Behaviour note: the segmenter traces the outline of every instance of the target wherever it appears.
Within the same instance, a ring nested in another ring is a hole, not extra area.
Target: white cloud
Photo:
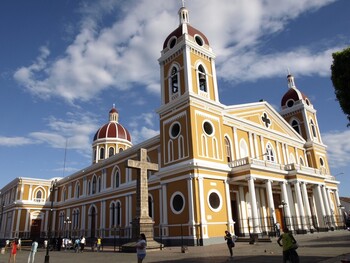
[[[348,166],[350,165],[350,130],[347,130],[343,131],[335,131],[327,133],[322,135],[323,141],[328,147],[327,149],[329,161],[331,166],[332,167],[336,168]]]
[[[37,144],[38,142],[33,140],[29,138],[23,137],[6,137],[0,136],[0,146],[8,147],[25,146],[23,145]]]
[[[47,47],[42,48],[39,57],[32,65],[19,68],[13,77],[35,95],[43,98],[60,97],[70,103],[77,101],[88,101],[95,98],[106,89],[129,90],[136,85],[142,87],[149,92],[159,95],[159,66],[157,62],[163,42],[168,34],[178,26],[177,10],[180,4],[173,1],[135,1],[123,2],[115,0],[110,0],[82,6],[84,16],[79,34],[75,38],[62,55],[49,61],[48,57],[50,53]],[[265,55],[260,54],[257,47],[262,37],[282,30],[289,21],[302,14],[317,9],[335,0],[305,0],[277,2],[273,0],[262,1],[258,0],[242,1],[222,0],[219,5],[215,0],[206,1],[205,6],[201,0],[194,0],[187,3],[190,14],[190,23],[198,29],[203,29],[217,54],[218,75],[228,80],[244,81],[270,77],[281,74],[281,70],[290,67],[305,74],[326,74],[330,64],[329,55],[332,49],[326,49],[315,54],[306,47],[284,53],[277,53]],[[107,15],[115,17],[116,21],[109,27],[102,27],[97,23]],[[317,68],[314,64],[321,65]]]

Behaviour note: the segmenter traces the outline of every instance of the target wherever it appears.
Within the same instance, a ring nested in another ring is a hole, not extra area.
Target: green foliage
[[[349,128],[350,124],[350,47],[349,47],[341,51],[332,54],[333,59],[333,63],[331,67],[331,74],[332,72],[331,78],[333,85],[335,89],[335,93],[336,97],[339,102],[341,108],[346,115],[349,122],[347,125]]]

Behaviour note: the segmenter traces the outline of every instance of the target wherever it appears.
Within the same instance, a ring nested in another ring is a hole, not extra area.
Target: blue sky
[[[160,105],[159,65],[157,61],[166,36],[178,26],[178,10],[181,6],[181,0],[106,0],[102,1],[44,0],[2,0],[0,4],[0,113],[0,157],[1,175],[0,188],[16,177],[50,178],[67,175],[91,164],[91,143],[94,134],[99,127],[108,121],[108,113],[114,103],[119,112],[119,122],[129,130],[135,144],[159,133],[158,117],[155,111]],[[323,140],[327,146],[332,173],[340,180],[340,196],[350,196],[350,129],[346,127],[347,121],[336,100],[330,77],[331,54],[350,45],[350,15],[350,0],[264,0],[188,0],[185,5],[189,10],[191,25],[203,32],[207,36],[215,54],[221,102],[228,105],[266,100],[278,110],[282,96],[287,90],[287,68],[294,75],[297,87],[308,96],[316,109]],[[68,146],[65,154],[66,141]]]

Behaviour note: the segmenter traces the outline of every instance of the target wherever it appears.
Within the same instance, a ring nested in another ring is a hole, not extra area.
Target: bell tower
[[[207,37],[201,32],[190,25],[189,20],[189,13],[187,7],[183,6],[178,10],[179,22],[179,26],[165,39],[159,60],[161,76],[161,97],[162,101],[161,110],[168,104],[174,104],[186,97],[191,96],[197,96],[203,99],[210,100],[214,102],[219,102],[217,87],[215,65],[215,56],[209,44]]]
[[[204,158],[211,159],[206,156],[211,154],[211,147],[215,149],[215,161],[221,156],[216,149],[221,149],[222,145],[220,141],[219,134],[206,133],[203,127],[209,127],[208,129],[214,131],[221,121],[221,116],[219,108],[222,106],[219,100],[215,66],[215,56],[207,38],[202,32],[190,25],[189,11],[184,5],[178,10],[179,26],[167,36],[164,42],[161,56],[158,60],[160,65],[161,93],[161,105],[158,111],[160,118],[160,134],[161,146],[163,154],[163,165],[165,166],[196,158]]]
[[[287,78],[288,84],[288,90],[281,99],[281,111],[280,113],[288,123],[292,126],[294,130],[302,136],[306,141],[305,145],[308,165],[323,170],[327,174],[329,170],[326,152],[326,146],[323,144],[317,120],[316,111],[308,97],[299,90],[296,86],[293,74],[288,74]]]

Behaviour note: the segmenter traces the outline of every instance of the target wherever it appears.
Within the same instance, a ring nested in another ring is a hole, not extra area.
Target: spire
[[[291,88],[296,89],[294,78],[294,77],[290,72],[288,68],[288,74],[287,78],[288,82],[288,87]]]
[[[115,107],[115,104],[113,104],[113,106],[111,110],[109,112],[109,121],[112,122],[118,122],[119,115],[118,112]]]
[[[185,6],[185,2],[186,1],[182,0],[182,6],[179,10],[178,15],[179,13],[179,21],[180,25],[185,24],[189,24],[189,19],[188,8],[187,10]]]

